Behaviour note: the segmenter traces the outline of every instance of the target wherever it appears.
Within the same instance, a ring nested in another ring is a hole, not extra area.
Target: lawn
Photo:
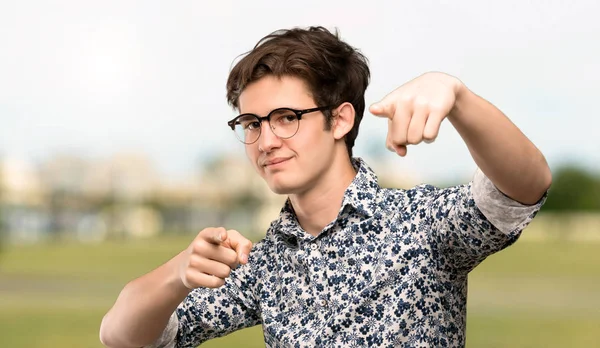
[[[156,240],[89,245],[69,244],[5,247],[0,255],[0,346],[16,348],[46,347],[101,347],[97,337],[100,320],[127,281],[150,270],[165,261],[188,244],[189,238],[163,238]],[[600,243],[520,242],[483,262],[470,276],[467,337],[467,347],[587,347],[600,346]],[[260,328],[256,327],[208,342],[202,347],[264,347]]]

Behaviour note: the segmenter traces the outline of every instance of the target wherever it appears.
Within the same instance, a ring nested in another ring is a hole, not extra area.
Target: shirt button
[[[320,301],[320,305],[323,307],[327,306],[328,303],[327,300],[323,299],[321,300]]]
[[[318,245],[316,244],[311,244],[311,249],[313,250],[317,250],[318,249]]]

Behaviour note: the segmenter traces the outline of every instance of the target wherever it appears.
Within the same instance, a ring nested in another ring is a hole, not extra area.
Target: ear
[[[333,110],[333,116],[334,116],[332,128],[333,135],[336,140],[342,139],[352,128],[354,124],[355,116],[355,110],[352,104],[348,102],[346,102],[337,107],[336,110]]]

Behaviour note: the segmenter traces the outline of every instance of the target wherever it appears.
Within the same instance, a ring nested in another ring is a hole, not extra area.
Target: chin
[[[282,195],[287,195],[295,193],[299,191],[299,187],[298,183],[290,182],[290,180],[281,180],[285,178],[278,177],[280,178],[276,178],[270,177],[272,178],[267,179],[267,183],[272,192]]]
[[[275,184],[276,183],[269,183],[269,186],[272,192],[276,194],[282,195],[286,195],[294,193],[296,190],[296,188],[292,186],[279,183]]]

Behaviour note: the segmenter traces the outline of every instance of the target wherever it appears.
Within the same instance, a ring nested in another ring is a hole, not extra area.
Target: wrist
[[[466,103],[468,98],[469,90],[457,77],[453,86],[453,90],[455,95],[455,99],[454,104],[450,111],[448,115],[449,120],[458,119],[463,112],[464,108],[464,104]]]
[[[167,286],[172,289],[173,293],[178,295],[178,297],[185,297],[192,290],[185,286],[181,277],[181,267],[186,251],[184,250],[172,259],[170,261],[168,266],[169,272],[169,276],[166,277]]]

